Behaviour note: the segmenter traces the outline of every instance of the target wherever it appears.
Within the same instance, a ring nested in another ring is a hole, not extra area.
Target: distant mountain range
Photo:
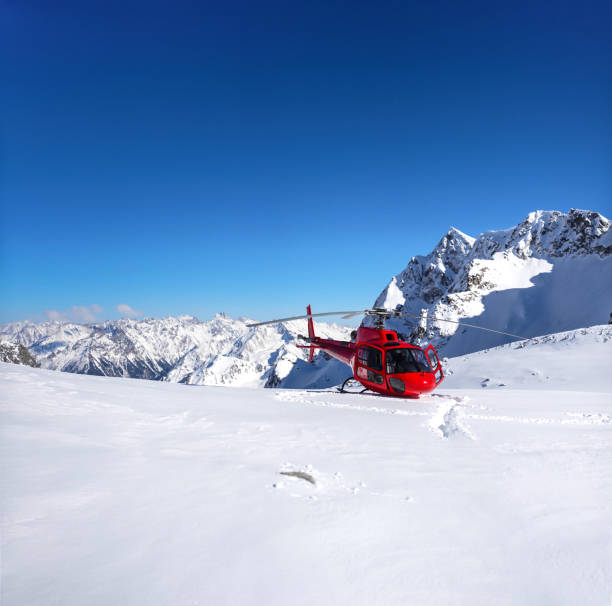
[[[305,354],[297,347],[299,335],[307,332],[306,322],[302,320],[250,329],[246,318],[234,319],[219,313],[214,319],[204,323],[191,316],[141,320],[123,319],[87,325],[64,322],[16,322],[0,326],[0,336],[3,340],[26,346],[42,368],[85,374],[161,380],[194,384],[233,385],[254,385],[287,387],[330,386],[338,383],[350,374],[350,369],[319,351],[313,365],[308,364]],[[348,340],[350,336],[349,328],[317,322],[317,334],[325,337]]]
[[[612,309],[612,234],[609,220],[595,212],[572,209],[567,215],[558,211],[535,211],[517,226],[506,230],[485,232],[475,239],[452,227],[429,255],[413,257],[403,271],[393,278],[376,300],[375,305],[425,315],[422,321],[389,320],[388,325],[416,344],[433,343],[444,356],[451,357],[507,343],[511,338],[439,321],[433,317],[466,322],[529,337],[608,323]],[[213,385],[254,385],[291,388],[324,387],[338,384],[351,373],[349,368],[319,351],[313,365],[307,364],[307,353],[297,347],[299,334],[306,334],[305,320],[248,328],[249,320],[220,314],[206,323],[189,316],[136,320],[126,319],[86,325],[63,322],[15,322],[0,326],[0,339],[27,347],[42,368],[86,374],[116,376]],[[351,328],[316,322],[317,335],[348,341]]]

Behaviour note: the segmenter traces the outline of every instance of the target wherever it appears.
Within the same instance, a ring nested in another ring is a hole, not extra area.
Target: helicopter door
[[[425,349],[425,353],[433,371],[436,381],[436,385],[440,383],[443,379],[443,375],[441,365],[437,353],[432,345],[430,345]]]
[[[358,350],[356,359],[355,372],[355,377],[367,387],[382,387],[384,384],[383,369],[383,350],[367,345],[361,345]]]

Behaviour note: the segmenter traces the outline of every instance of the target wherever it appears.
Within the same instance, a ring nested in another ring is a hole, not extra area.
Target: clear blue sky
[[[201,2],[59,1],[0,0],[1,92],[2,299],[0,321],[44,318],[46,309],[73,316],[117,317],[120,302],[151,316],[188,313],[206,320],[220,310],[261,319],[300,312],[309,301],[318,310],[370,306],[385,284],[416,254],[427,254],[451,225],[472,235],[517,224],[530,210],[586,208],[612,215],[612,11],[609,1],[541,2]]]

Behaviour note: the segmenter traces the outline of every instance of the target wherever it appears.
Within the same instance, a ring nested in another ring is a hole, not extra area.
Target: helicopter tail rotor
[[[307,337],[303,335],[299,334],[298,338],[310,344],[308,345],[297,345],[298,348],[305,349],[309,349],[309,362],[312,363],[314,358],[314,352],[317,345],[314,345],[313,342],[316,338],[310,304],[307,307],[307,314],[302,317],[307,319],[308,331],[308,335]]]
[[[307,311],[308,319],[307,317],[308,329],[308,337],[312,340],[315,336],[314,326],[312,317],[312,313],[310,303],[307,307]],[[313,362],[314,352],[314,346],[310,345],[309,362]]]

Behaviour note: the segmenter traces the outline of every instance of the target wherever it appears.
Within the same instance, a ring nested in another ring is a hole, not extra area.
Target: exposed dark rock
[[[33,367],[37,367],[38,365],[28,349],[24,346],[18,343],[0,342],[0,361],[3,362],[26,365]]]

